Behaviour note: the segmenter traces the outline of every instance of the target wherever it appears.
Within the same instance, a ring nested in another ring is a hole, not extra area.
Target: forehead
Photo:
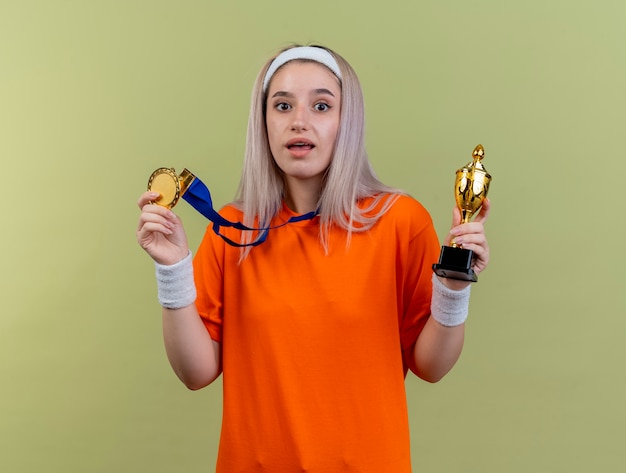
[[[277,90],[286,90],[306,88],[318,89],[323,87],[328,89],[335,93],[341,93],[341,88],[340,81],[330,69],[323,65],[317,62],[308,60],[293,60],[280,67],[271,79],[268,89],[268,96]]]

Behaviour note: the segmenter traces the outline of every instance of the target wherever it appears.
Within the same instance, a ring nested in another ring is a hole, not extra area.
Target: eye
[[[328,104],[324,102],[319,102],[314,105],[314,109],[317,111],[324,112],[330,110],[331,106]]]
[[[281,111],[287,111],[291,109],[291,108],[290,104],[284,102],[280,102],[275,105],[276,110]]]

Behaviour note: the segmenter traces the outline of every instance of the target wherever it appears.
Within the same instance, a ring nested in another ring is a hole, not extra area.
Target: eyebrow
[[[333,97],[335,97],[335,96],[329,89],[323,88],[313,89],[313,95],[329,95]],[[284,91],[278,91],[272,95],[272,98],[277,97],[286,97],[290,98],[294,97],[294,94],[290,92]]]

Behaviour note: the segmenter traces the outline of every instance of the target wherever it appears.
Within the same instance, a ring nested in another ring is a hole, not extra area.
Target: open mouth
[[[293,150],[310,150],[314,148],[315,147],[312,143],[304,142],[292,142],[294,143],[289,143],[287,146],[288,149]]]

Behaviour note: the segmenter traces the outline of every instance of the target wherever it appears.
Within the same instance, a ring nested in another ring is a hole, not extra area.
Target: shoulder
[[[417,200],[411,196],[406,194],[402,194],[391,197],[396,199],[393,205],[390,210],[401,213],[406,214],[414,214],[424,216],[430,216],[426,208]]]
[[[232,202],[227,204],[221,208],[218,212],[220,215],[230,220],[237,218],[238,220],[242,218],[243,212],[240,207],[236,203]]]
[[[397,225],[408,226],[416,230],[428,226],[432,226],[432,219],[429,212],[421,203],[411,196],[404,194],[398,195],[391,195],[388,197],[393,202],[383,217],[390,222],[395,222]]]
[[[406,194],[394,193],[395,194],[386,193],[369,197],[361,200],[358,205],[365,219],[369,219],[374,225],[372,229],[376,228],[399,235],[403,235],[403,238],[411,239],[426,230],[433,230],[433,222],[429,213],[423,205],[414,198]]]
[[[395,235],[401,241],[414,241],[416,238],[429,240],[436,239],[436,234],[431,216],[425,207],[421,203],[411,196],[404,194],[390,196],[392,204],[382,216],[377,224],[382,231],[389,232]]]
[[[240,235],[233,227],[232,222],[241,222],[243,218],[243,211],[234,203],[230,203],[220,208],[217,213],[219,217],[212,218],[206,227],[203,240],[203,244],[209,244],[214,247],[223,246],[224,241],[218,235],[223,235],[230,239],[235,239],[239,240]]]

